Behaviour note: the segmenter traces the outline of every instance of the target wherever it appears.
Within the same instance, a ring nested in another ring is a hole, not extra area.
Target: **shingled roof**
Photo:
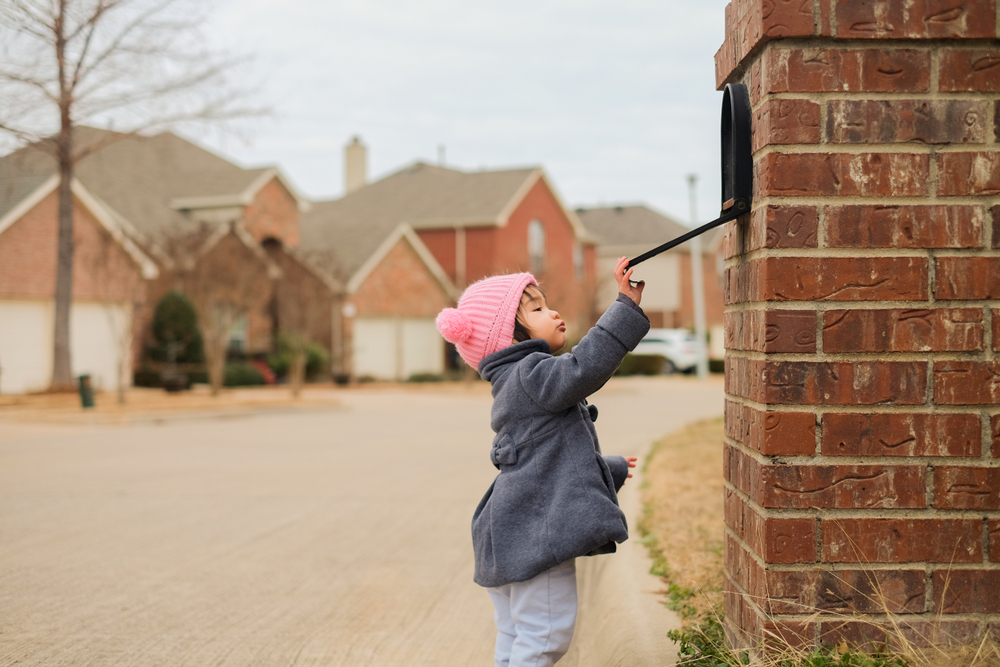
[[[624,205],[620,206],[575,209],[577,215],[587,230],[601,239],[602,254],[621,252],[627,253],[639,249],[650,249],[688,232],[689,228],[670,218],[644,205]],[[721,232],[721,227],[710,230],[702,236],[704,248],[709,248],[715,236]],[[677,251],[687,252],[690,247],[686,244],[677,247]]]
[[[90,192],[119,215],[145,238],[155,240],[190,230],[198,224],[181,212],[186,208],[245,204],[252,193],[278,172],[272,167],[244,169],[170,132],[164,132],[153,136],[123,135],[93,128],[81,127],[76,129],[76,142],[81,147],[103,143],[108,144],[81,160],[75,168],[74,176]],[[50,155],[33,145],[0,158],[0,218],[57,173],[56,160]]]
[[[430,228],[505,225],[510,212],[543,172],[538,168],[467,172],[417,162],[380,180],[350,192],[341,199],[316,203],[301,218],[301,248],[318,263],[331,267],[335,265],[342,279],[349,279],[394,231],[400,225],[405,223],[414,229]]]

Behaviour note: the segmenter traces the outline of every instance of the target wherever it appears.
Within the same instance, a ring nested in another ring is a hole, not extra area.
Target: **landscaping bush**
[[[256,367],[248,363],[238,362],[236,363],[227,363],[224,370],[223,386],[229,387],[248,386],[254,386],[267,384],[264,375]]]
[[[169,350],[171,345],[176,346],[176,355],[174,361],[181,363],[202,363],[204,358],[202,340],[198,325],[198,319],[196,311],[188,298],[180,292],[170,291],[165,294],[156,305],[151,325],[151,332],[155,343],[148,349],[148,355],[152,360],[162,362],[170,361]]]
[[[290,335],[280,332],[275,341],[275,351],[267,356],[267,363],[277,376],[286,378],[294,358],[294,353]],[[313,380],[324,375],[328,370],[329,354],[323,346],[315,343],[306,343],[306,364],[305,375],[307,380]]]

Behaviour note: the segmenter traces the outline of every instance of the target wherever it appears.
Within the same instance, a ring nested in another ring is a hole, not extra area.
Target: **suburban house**
[[[417,162],[376,181],[367,182],[365,147],[356,139],[345,148],[345,196],[331,201],[307,202],[275,167],[244,169],[170,132],[147,137],[78,127],[77,146],[89,153],[77,163],[73,182],[76,247],[71,330],[74,374],[90,374],[97,388],[127,387],[149,337],[152,309],[168,290],[184,291],[198,310],[209,367],[232,347],[254,356],[272,350],[278,333],[291,331],[330,350],[333,375],[401,380],[420,374],[440,374],[461,364],[433,326],[438,311],[455,303],[465,285],[492,274],[532,271],[569,326],[571,340],[582,336],[611,299],[597,299],[597,237],[562,202],[542,168],[465,171]],[[28,392],[46,389],[51,377],[58,182],[54,158],[35,144],[0,158],[0,392]]]
[[[518,271],[533,272],[578,338],[596,319],[594,292],[596,286],[594,241],[573,212],[564,207],[541,168],[465,171],[417,162],[369,184],[364,173],[364,146],[356,139],[345,149],[345,197],[315,204],[301,217],[302,253],[312,263],[335,275],[347,287],[342,322],[351,375],[403,379],[419,373],[437,374],[457,364],[434,327],[434,319],[441,308],[452,305],[466,285],[489,275]]]
[[[169,289],[179,289],[191,297],[211,336],[251,353],[271,350],[273,336],[283,325],[277,314],[296,310],[276,302],[277,285],[299,280],[322,298],[312,306],[321,315],[304,334],[330,348],[332,336],[330,323],[341,288],[335,279],[309,264],[298,255],[300,214],[309,207],[276,168],[243,169],[169,132],[147,137],[120,134],[91,128],[76,129],[77,147],[90,153],[76,165],[72,189],[74,195],[75,253],[71,328],[74,374],[89,373],[97,387],[112,388],[130,381],[131,371],[141,352],[154,304]],[[0,158],[0,391],[23,392],[46,389],[51,377],[53,299],[55,275],[58,176],[54,159],[35,144]],[[306,290],[284,289],[287,294]]]
[[[609,304],[617,288],[610,275],[617,259],[623,256],[633,258],[687,232],[689,228],[644,205],[619,206],[576,209],[577,215],[590,234],[599,239],[598,254],[598,299],[600,303]],[[695,328],[690,243],[685,243],[637,265],[633,274],[637,279],[646,280],[642,306],[654,328]],[[703,259],[702,263],[706,324],[710,338],[708,351],[711,358],[721,359],[724,355],[724,339],[723,322],[724,304],[719,259],[719,246],[722,235],[720,227],[704,233],[701,237]]]

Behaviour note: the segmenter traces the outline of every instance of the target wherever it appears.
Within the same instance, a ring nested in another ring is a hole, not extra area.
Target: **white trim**
[[[541,178],[544,182],[560,208],[566,216],[573,230],[577,240],[586,243],[599,244],[599,239],[590,233],[582,223],[573,209],[566,207],[561,197],[554,186],[545,174],[541,173]]]
[[[505,227],[509,222],[510,215],[513,213],[534,186],[543,175],[542,168],[535,168],[529,175],[497,216],[496,223],[499,227]]]
[[[0,219],[0,234],[27,213],[58,187],[59,181],[58,173],[53,175],[18,204]]]
[[[340,295],[344,290],[343,284],[333,276],[319,267],[307,257],[297,251],[293,248],[286,248],[282,246],[281,250],[284,254],[304,268],[304,269],[326,285],[333,293]]]
[[[74,178],[71,182],[71,192],[85,206],[89,209],[99,223],[125,251],[141,269],[141,274],[144,279],[151,280],[159,277],[159,269],[150,257],[144,253],[134,241],[126,234],[126,230],[135,234],[134,228],[120,217],[113,214],[112,210],[86,188],[78,179]]]
[[[550,193],[565,216],[573,230],[575,239],[580,242],[598,245],[600,240],[588,231],[573,210],[566,207],[558,192],[544,172],[543,168],[536,168],[519,188],[515,194],[502,210],[497,219],[497,225],[503,227],[507,225],[510,217],[534,186],[540,181],[544,182]]]
[[[236,207],[246,205],[250,202],[245,201],[242,193],[238,194],[218,195],[209,196],[177,198],[170,200],[169,207],[175,210],[193,210],[211,208]]]
[[[495,227],[500,225],[498,218],[490,218],[473,217],[469,218],[432,218],[408,219],[401,221],[409,225],[415,230],[455,228],[482,227]]]
[[[269,257],[265,251],[239,221],[234,221],[229,223],[219,225],[206,239],[199,248],[195,256],[201,258],[207,254],[227,236],[231,233],[258,257],[266,267],[268,278],[274,280],[282,277],[283,273],[280,267]]]
[[[260,190],[273,179],[277,179],[282,186],[294,199],[299,212],[308,212],[311,208],[311,203],[301,197],[277,168],[273,167],[268,167],[243,190],[237,194],[215,195],[195,197],[184,197],[172,199],[169,203],[170,208],[177,210],[189,210],[250,205]]]
[[[347,284],[347,292],[354,295],[367,278],[400,240],[405,238],[449,297],[455,298],[457,294],[457,289],[436,260],[411,227],[405,223],[401,223],[393,231],[379,246],[376,250],[362,265],[351,278]]]

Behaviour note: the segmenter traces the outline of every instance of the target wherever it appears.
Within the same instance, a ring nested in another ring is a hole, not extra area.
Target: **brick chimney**
[[[754,115],[755,200],[752,213],[726,225],[726,620],[728,637],[738,646],[757,646],[775,635],[794,645],[884,642],[892,622],[912,642],[977,643],[987,634],[1000,638],[1000,135],[1000,54],[997,0],[735,0],[726,7],[726,39],[716,57],[717,86],[740,81],[749,87]]]
[[[360,140],[360,136],[354,136],[351,141],[344,149],[344,183],[345,195],[367,184],[367,147]]]

